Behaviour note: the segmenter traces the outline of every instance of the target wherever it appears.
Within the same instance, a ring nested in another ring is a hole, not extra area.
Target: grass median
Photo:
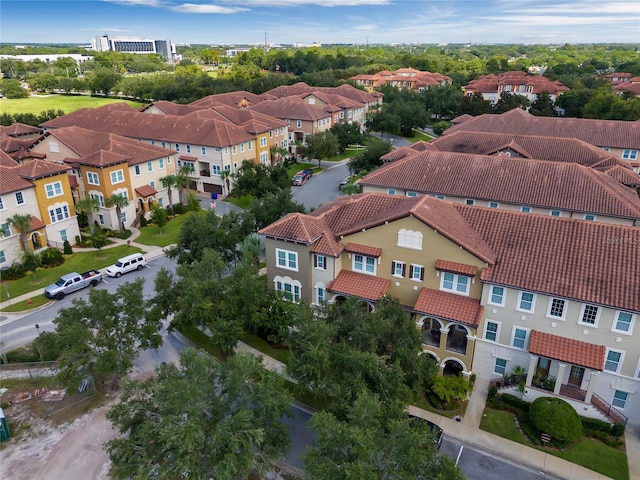
[[[162,228],[162,233],[157,225],[150,225],[139,229],[141,233],[135,240],[136,243],[152,246],[166,247],[177,242],[182,226],[193,213],[192,211],[173,218]]]

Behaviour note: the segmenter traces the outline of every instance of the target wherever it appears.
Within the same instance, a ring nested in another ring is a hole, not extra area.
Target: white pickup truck
[[[102,279],[102,274],[97,270],[91,270],[83,273],[78,273],[74,272],[62,276],[59,280],[45,288],[44,293],[47,298],[54,298],[60,301],[65,295],[89,286],[95,287]]]

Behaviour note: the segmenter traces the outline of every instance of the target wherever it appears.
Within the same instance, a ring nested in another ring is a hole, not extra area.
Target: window
[[[436,195],[436,198],[440,200],[444,200],[447,198],[443,195]]]
[[[494,366],[494,373],[501,375],[504,375],[506,372],[506,365],[507,361],[505,359],[497,358],[496,358]]]
[[[104,223],[104,216],[101,214],[99,214],[98,217],[99,219],[99,223],[102,225],[104,225],[105,221]]]
[[[55,223],[63,220],[69,218],[69,211],[67,205],[62,205],[64,206],[49,209],[49,216],[50,214],[51,223]]]
[[[561,217],[561,212],[557,210],[551,210],[550,213],[551,216],[557,217]]]
[[[420,265],[416,265],[412,264],[411,267],[411,280],[418,281],[423,281],[424,279],[424,267]]]
[[[186,145],[186,153],[191,153],[191,145]]]
[[[247,147],[249,151],[251,151],[253,147],[252,148],[253,142],[254,141],[248,141],[247,143]],[[286,140],[283,140],[282,142],[282,146],[283,148],[286,147]]]
[[[533,312],[534,309],[535,297],[534,293],[521,291],[519,295],[518,305],[518,309],[527,312]]]
[[[161,146],[162,148],[166,148],[166,142],[162,141],[164,142],[161,142]]]
[[[266,137],[261,137],[260,140],[260,147],[266,147],[267,143],[267,141]]]
[[[615,318],[613,330],[616,331],[628,334],[632,334],[632,328],[634,319],[634,315],[628,312],[624,312],[618,311]]]
[[[4,206],[3,201],[1,196],[0,198],[0,210],[4,210]]]
[[[176,152],[180,152],[180,145],[176,143],[175,146],[175,148]]]
[[[579,323],[585,324],[587,325],[596,326],[598,321],[599,313],[599,307],[593,305],[585,304],[582,308],[581,318]]]
[[[417,192],[412,191],[408,191],[407,193],[406,191],[406,196],[409,197],[415,197],[417,196]]]
[[[164,158],[162,157],[158,159],[159,165],[159,169],[164,169],[165,167]]]
[[[153,172],[153,165],[151,161],[148,161],[147,164],[147,171],[150,172],[148,173]]]
[[[99,178],[98,174],[94,172],[87,172],[87,180],[89,184],[96,185],[100,185]],[[136,165],[136,175],[139,175],[139,166]]]
[[[339,117],[340,119],[344,119],[344,111],[340,111],[339,113]]]
[[[151,188],[155,189],[155,181],[151,181],[149,184]]]
[[[473,199],[466,199],[465,202],[466,205],[475,205],[475,200]]]
[[[626,150],[623,150],[622,158],[624,159],[631,160],[636,160],[638,157],[638,150],[624,149]]]
[[[624,409],[626,405],[626,402],[628,397],[628,393],[623,391],[617,390],[614,393],[613,397],[612,402],[611,404],[615,407],[622,409]]]
[[[503,287],[492,285],[489,298],[489,303],[495,305],[504,306],[506,289]]]
[[[245,145],[246,144],[242,143],[240,145],[240,152],[243,153],[244,153],[245,149]]]
[[[531,213],[531,207],[527,206],[521,206],[520,211],[523,213]]]
[[[326,257],[323,255],[314,254],[314,267],[318,269],[326,270]]]
[[[104,207],[105,206],[104,197],[100,194],[98,194],[90,193],[90,197],[95,199],[98,200],[100,207]]]
[[[25,202],[23,195],[24,194],[20,191],[15,193],[16,205],[23,205]]]
[[[325,302],[325,290],[323,285],[319,283],[316,287],[316,303],[321,304]]]
[[[398,233],[398,237],[397,246],[418,250],[422,250],[422,242],[423,236],[421,232],[412,230],[400,229]]]
[[[352,270],[375,275],[376,273],[376,259],[373,257],[366,256],[358,254],[353,254]]]
[[[566,311],[565,307],[566,305],[566,301],[562,299],[556,298],[551,298],[549,305],[549,310],[547,316],[553,318],[564,319]]]
[[[61,239],[63,242],[68,240],[67,230],[66,229],[62,229],[60,232],[60,235]]]
[[[496,342],[498,338],[499,326],[499,324],[495,322],[487,321],[485,326],[485,330],[484,339],[494,342]]]
[[[513,347],[521,349],[525,349],[528,335],[528,330],[515,327],[513,332],[512,345]]]
[[[297,120],[296,124],[297,128],[301,128],[302,126],[302,122],[301,120]]]
[[[404,277],[405,275],[406,270],[406,266],[404,262],[394,261],[392,261],[392,267],[391,272],[392,276],[399,277]]]
[[[470,279],[469,277],[451,273],[449,272],[442,272],[441,277],[441,282],[440,289],[445,291],[449,291],[458,294],[468,295],[469,291],[470,283]]]
[[[110,173],[111,181],[112,185],[113,185],[124,182],[124,179],[123,170],[118,170]]]
[[[120,220],[122,224],[125,224],[126,222],[126,212],[122,211],[124,212],[121,212],[121,216]]]
[[[169,166],[171,163],[171,157],[167,156],[169,157],[166,157],[167,163]]]
[[[0,250],[0,264],[7,262],[6,261],[6,257],[4,251],[5,250]]]
[[[596,216],[592,214],[584,214],[584,215],[583,219],[589,221],[594,221],[596,220]]]
[[[297,265],[297,260],[298,256],[297,252],[288,251],[279,249],[276,249],[276,259],[278,267],[296,271],[298,270]]]
[[[221,167],[218,165],[212,165],[212,174],[215,175],[220,175],[221,173]]]
[[[238,146],[234,145],[232,147],[232,154],[235,155],[237,154],[237,147]]]
[[[229,172],[230,172],[231,166],[229,165],[224,165],[224,171]]]
[[[490,202],[489,204],[489,208],[493,208],[495,209],[499,208],[499,204],[496,202]]]
[[[134,168],[134,172],[136,176],[142,175],[141,174],[140,165],[135,165]],[[89,183],[91,183],[90,181]]]
[[[261,164],[265,165],[269,163],[268,152],[261,152],[260,155],[260,160]]]
[[[47,198],[50,198],[62,195],[63,193],[61,182],[53,182],[55,183],[46,184],[45,186],[46,194]]]
[[[11,236],[11,234],[10,227],[8,223],[4,223],[0,225],[0,229],[2,230],[2,235],[3,237],[7,237]]]
[[[201,149],[201,154],[202,156],[206,156],[207,155],[207,151],[205,146],[202,146]]]
[[[269,138],[273,138],[273,131],[271,130],[269,130]]]
[[[49,148],[50,152],[55,153],[59,153],[60,151],[58,143],[53,141],[49,143]]]
[[[285,299],[296,302],[300,301],[301,293],[301,285],[299,281],[293,280],[289,277],[284,277],[276,276],[274,279],[274,284],[276,291],[281,292]]]
[[[608,349],[604,367],[604,370],[615,373],[618,373],[619,368],[622,360],[623,352],[613,350],[609,350]]]

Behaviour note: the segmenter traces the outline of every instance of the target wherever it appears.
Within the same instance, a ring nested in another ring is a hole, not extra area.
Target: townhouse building
[[[121,223],[128,227],[138,215],[148,213],[154,204],[163,207],[169,204],[168,189],[162,184],[162,178],[175,174],[176,170],[175,151],[151,145],[129,138],[109,133],[98,132],[73,126],[47,131],[31,148],[32,154],[36,154],[50,162],[66,165],[70,168],[76,184],[74,201],[89,197],[98,200],[100,209],[93,217],[103,228],[118,229]],[[121,209],[121,216],[118,220],[115,207],[109,207],[107,201],[113,194],[125,197],[129,203],[127,207]]]
[[[462,119],[455,119],[454,125],[443,133],[444,136],[463,131],[470,132],[501,133],[550,137],[575,138],[600,148],[614,156],[626,161],[637,173],[640,168],[640,122],[576,118],[548,117],[534,116],[521,109],[517,108],[502,114],[486,114],[475,117],[466,116]]]
[[[633,424],[640,424],[640,333],[636,325],[640,309],[640,262],[637,253],[640,242],[640,228],[457,204],[426,196],[412,197],[372,193],[337,198],[309,214],[291,213],[258,232],[265,237],[268,285],[291,300],[315,303],[338,302],[347,297],[356,297],[371,310],[384,294],[398,298],[423,334],[423,352],[436,360],[444,374],[457,373],[498,380],[519,365],[527,370],[527,387],[540,389],[544,394],[570,397],[587,403],[610,404]]]
[[[4,152],[0,152],[0,226],[2,233],[0,240],[0,268],[20,262],[22,248],[36,251],[49,245],[61,248],[65,239],[73,244],[79,229],[76,217],[68,172],[70,168],[66,165],[50,163],[39,159],[28,161],[21,164],[17,163]],[[22,245],[19,230],[9,221],[15,215],[29,215],[31,219],[29,231],[26,233],[27,245]]]
[[[16,161],[20,161],[27,156],[27,152],[30,146],[36,138],[40,136],[43,132],[41,128],[19,123],[15,123],[9,126],[0,126],[0,150],[7,154]]]
[[[450,202],[543,215],[634,226],[640,226],[640,199],[635,190],[624,185],[605,173],[576,163],[547,161],[500,155],[496,156],[434,151],[426,150],[408,155],[383,166],[359,180],[364,192],[373,192],[412,197],[423,195],[428,195]]]
[[[408,68],[401,68],[394,71],[383,70],[374,74],[360,74],[350,78],[356,85],[364,88],[367,92],[371,92],[385,85],[389,85],[399,89],[405,88],[421,92],[432,86],[443,86],[452,83],[452,79],[445,75]]]
[[[524,97],[531,102],[535,101],[541,92],[547,92],[554,103],[560,95],[571,90],[559,81],[552,81],[541,75],[529,75],[523,71],[511,71],[498,74],[489,74],[473,80],[463,87],[464,95],[470,97],[474,95],[479,94],[486,100],[494,104],[499,100],[503,93],[516,94]]]

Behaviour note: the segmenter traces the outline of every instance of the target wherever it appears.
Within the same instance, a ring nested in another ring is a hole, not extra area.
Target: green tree
[[[400,116],[392,112],[388,109],[384,108],[378,111],[373,111],[368,113],[366,123],[368,130],[378,132],[380,132],[380,138],[383,138],[384,133],[395,133],[400,131],[401,121]]]
[[[135,359],[140,352],[148,348],[156,348],[162,344],[162,337],[159,332],[162,326],[161,322],[147,319],[145,315],[147,303],[143,295],[143,279],[139,279],[134,282],[127,282],[118,287],[114,294],[102,289],[90,288],[88,299],[74,299],[71,306],[60,310],[53,322],[57,329],[43,340],[50,343],[46,350],[54,348],[58,353],[58,377],[67,387],[74,388],[88,374],[96,375],[101,379],[109,379],[114,386],[118,377],[126,375],[132,367]],[[41,334],[35,342],[40,341]]]
[[[466,114],[474,116],[491,113],[493,108],[491,102],[483,98],[482,94],[478,93],[471,96],[465,96],[462,98],[459,113],[462,114]]]
[[[494,113],[504,113],[511,110],[515,108],[521,108],[526,109],[530,103],[528,99],[524,96],[515,93],[507,92],[502,92],[499,99],[495,104],[493,109]]]
[[[282,189],[276,192],[270,192],[259,198],[254,199],[250,204],[247,210],[248,214],[253,217],[255,231],[263,228],[291,212],[304,212],[304,206],[292,200],[292,194],[290,189]]]
[[[554,116],[555,112],[554,103],[550,96],[548,92],[543,91],[538,94],[536,98],[531,104],[529,111],[532,115],[541,116]]]
[[[329,130],[317,133],[306,138],[305,143],[302,147],[300,152],[303,158],[310,159],[317,159],[319,168],[322,160],[336,155],[339,151],[338,138]]]
[[[37,270],[42,264],[42,258],[40,254],[31,251],[27,249],[22,251],[21,258],[22,265],[25,271],[29,271],[33,273],[34,278],[37,282]]]
[[[180,167],[175,175],[175,185],[179,190],[179,202],[184,205],[186,202],[185,194],[185,190],[189,187],[190,181],[190,175],[194,172],[190,165],[185,164]]]
[[[121,233],[123,232],[124,228],[124,224],[122,220],[122,208],[128,207],[129,203],[128,199],[124,195],[118,194],[113,194],[105,200],[105,205],[109,208],[115,207],[117,220],[118,222],[118,227]]]
[[[28,235],[31,230],[31,215],[27,214],[16,214],[7,219],[7,223],[12,226],[17,230],[20,237],[21,243],[21,247],[23,251],[28,251],[30,250],[28,238]]]
[[[393,150],[391,144],[375,137],[371,137],[364,151],[352,157],[349,161],[349,169],[352,173],[367,172],[371,171],[383,164],[381,157]]]
[[[91,229],[91,241],[92,247],[100,251],[102,247],[104,247],[107,243],[107,236],[97,222],[94,223]]]
[[[177,186],[177,179],[175,174],[172,174],[162,177],[159,179],[162,184],[164,188],[167,188],[167,193],[169,204],[169,210],[173,210],[172,188]]]
[[[106,96],[111,92],[121,79],[121,75],[111,70],[105,69],[100,69],[95,71],[91,77],[90,77],[88,85],[92,93],[100,92]]]
[[[78,214],[78,220],[80,227],[84,227],[93,221],[92,214],[98,212],[100,209],[100,204],[98,199],[93,197],[84,197],[86,198],[77,201],[74,205],[75,210]]]
[[[161,208],[156,205],[153,205],[151,213],[151,219],[158,227],[161,235],[163,227],[167,224],[169,215],[166,209]]]
[[[30,94],[27,89],[23,88],[19,80],[13,79],[3,79],[0,84],[0,90],[5,94],[8,99],[27,98]]]
[[[232,174],[234,182],[234,186],[232,192],[234,196],[250,195],[260,199],[268,193],[275,193],[284,190],[290,191],[291,183],[287,170],[282,165],[270,166],[255,163],[248,161],[243,161],[237,173]]]
[[[342,154],[351,145],[363,145],[366,141],[366,137],[362,132],[360,126],[356,123],[338,123],[331,128],[331,132],[337,137],[340,150]]]
[[[230,480],[247,477],[254,471],[261,475],[274,470],[275,463],[287,452],[289,444],[288,431],[280,419],[289,412],[291,398],[287,395],[281,378],[263,368],[258,358],[250,355],[237,355],[224,363],[219,363],[209,356],[189,347],[180,354],[180,365],[171,364],[158,366],[154,376],[144,382],[132,381],[124,386],[120,401],[108,410],[107,417],[122,435],[107,442],[105,448],[111,460],[110,476],[115,479],[142,478],[187,478]]]

